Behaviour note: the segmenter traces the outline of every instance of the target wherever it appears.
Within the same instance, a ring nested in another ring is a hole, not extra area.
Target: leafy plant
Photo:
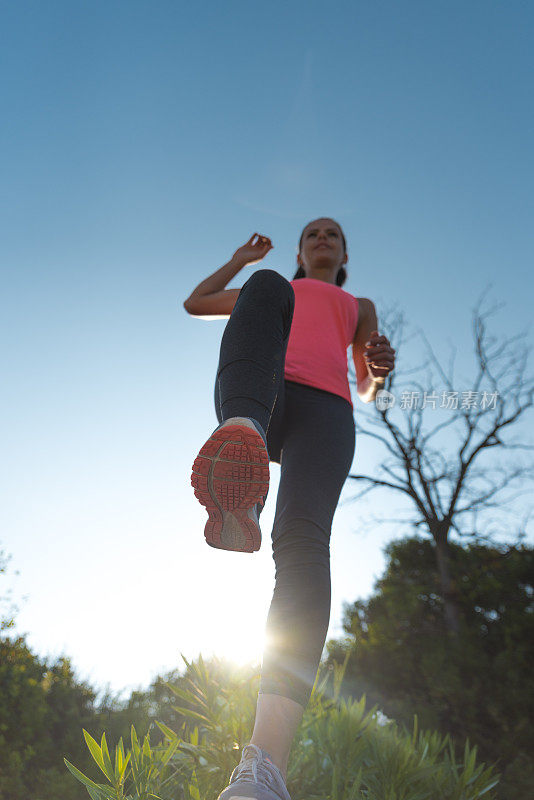
[[[339,699],[347,662],[347,657],[344,662],[319,671],[290,757],[287,786],[293,800],[449,800],[494,800],[493,788],[499,783],[493,767],[477,763],[477,749],[466,742],[462,758],[457,759],[451,736],[419,731],[416,715],[411,733],[384,719],[376,706],[366,712],[366,697]],[[187,664],[187,681],[180,686],[168,686],[183,703],[175,709],[183,714],[184,720],[179,734],[160,722],[155,723],[165,738],[161,744],[151,748],[149,730],[140,746],[133,724],[131,730],[132,749],[125,754],[121,738],[115,749],[113,766],[104,733],[100,745],[84,730],[84,735],[92,757],[110,783],[99,784],[84,775],[65,759],[68,769],[86,788],[92,800],[214,800],[227,783],[253,728],[258,675],[247,668],[238,669],[223,681],[219,665],[208,667],[200,655],[197,663]]]

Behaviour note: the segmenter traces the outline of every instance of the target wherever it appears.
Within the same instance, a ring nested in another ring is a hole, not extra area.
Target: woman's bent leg
[[[266,433],[268,428],[280,383],[283,379],[284,362],[294,309],[295,298],[292,286],[285,278],[273,270],[263,269],[255,272],[243,286],[222,337],[217,375],[215,398],[217,416],[220,422],[233,417],[251,417],[259,422]]]

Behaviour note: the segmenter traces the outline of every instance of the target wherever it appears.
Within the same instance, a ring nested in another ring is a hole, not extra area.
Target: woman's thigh
[[[281,472],[272,537],[275,560],[281,552],[290,550],[297,554],[300,548],[295,539],[302,538],[304,547],[311,536],[325,555],[329,544],[331,525],[343,486],[350,470],[355,450],[355,425],[352,407],[344,398],[312,387],[286,381],[283,419],[277,431],[280,438]]]

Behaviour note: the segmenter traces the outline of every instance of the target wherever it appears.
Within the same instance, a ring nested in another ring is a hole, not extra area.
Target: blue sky
[[[12,556],[8,585],[20,607],[16,628],[40,654],[68,654],[81,677],[116,690],[141,686],[200,651],[260,657],[264,624],[275,581],[269,540],[280,468],[271,466],[271,492],[262,520],[263,546],[254,556],[213,551],[203,540],[205,514],[189,487],[191,462],[215,425],[213,384],[224,320],[196,321],[185,313],[182,300],[256,231],[269,236],[275,246],[261,265],[245,268],[229,285],[240,287],[255,268],[269,267],[292,279],[300,230],[314,216],[334,216],[344,228],[349,248],[347,292],[372,298],[379,311],[402,309],[412,333],[397,362],[406,370],[418,363],[417,331],[422,331],[444,362],[456,348],[459,390],[468,389],[474,369],[471,311],[486,286],[489,304],[504,304],[489,326],[496,336],[531,332],[533,244],[533,8],[522,2],[288,2],[63,2],[22,2],[0,3],[1,83],[0,170],[2,390],[0,547]],[[338,635],[342,603],[367,595],[384,567],[383,545],[406,530],[369,524],[372,502],[340,506],[333,526],[331,636]],[[381,453],[357,434],[354,471],[372,468]],[[238,625],[242,596],[247,596],[247,644]],[[367,410],[355,395],[355,417]]]

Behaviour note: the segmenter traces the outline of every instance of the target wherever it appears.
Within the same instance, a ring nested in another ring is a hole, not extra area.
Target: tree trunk
[[[446,532],[439,530],[432,532],[436,547],[436,557],[444,604],[445,616],[446,624],[449,632],[454,638],[458,637],[460,630],[460,612],[457,600],[457,593],[451,577],[450,566],[450,556]]]

